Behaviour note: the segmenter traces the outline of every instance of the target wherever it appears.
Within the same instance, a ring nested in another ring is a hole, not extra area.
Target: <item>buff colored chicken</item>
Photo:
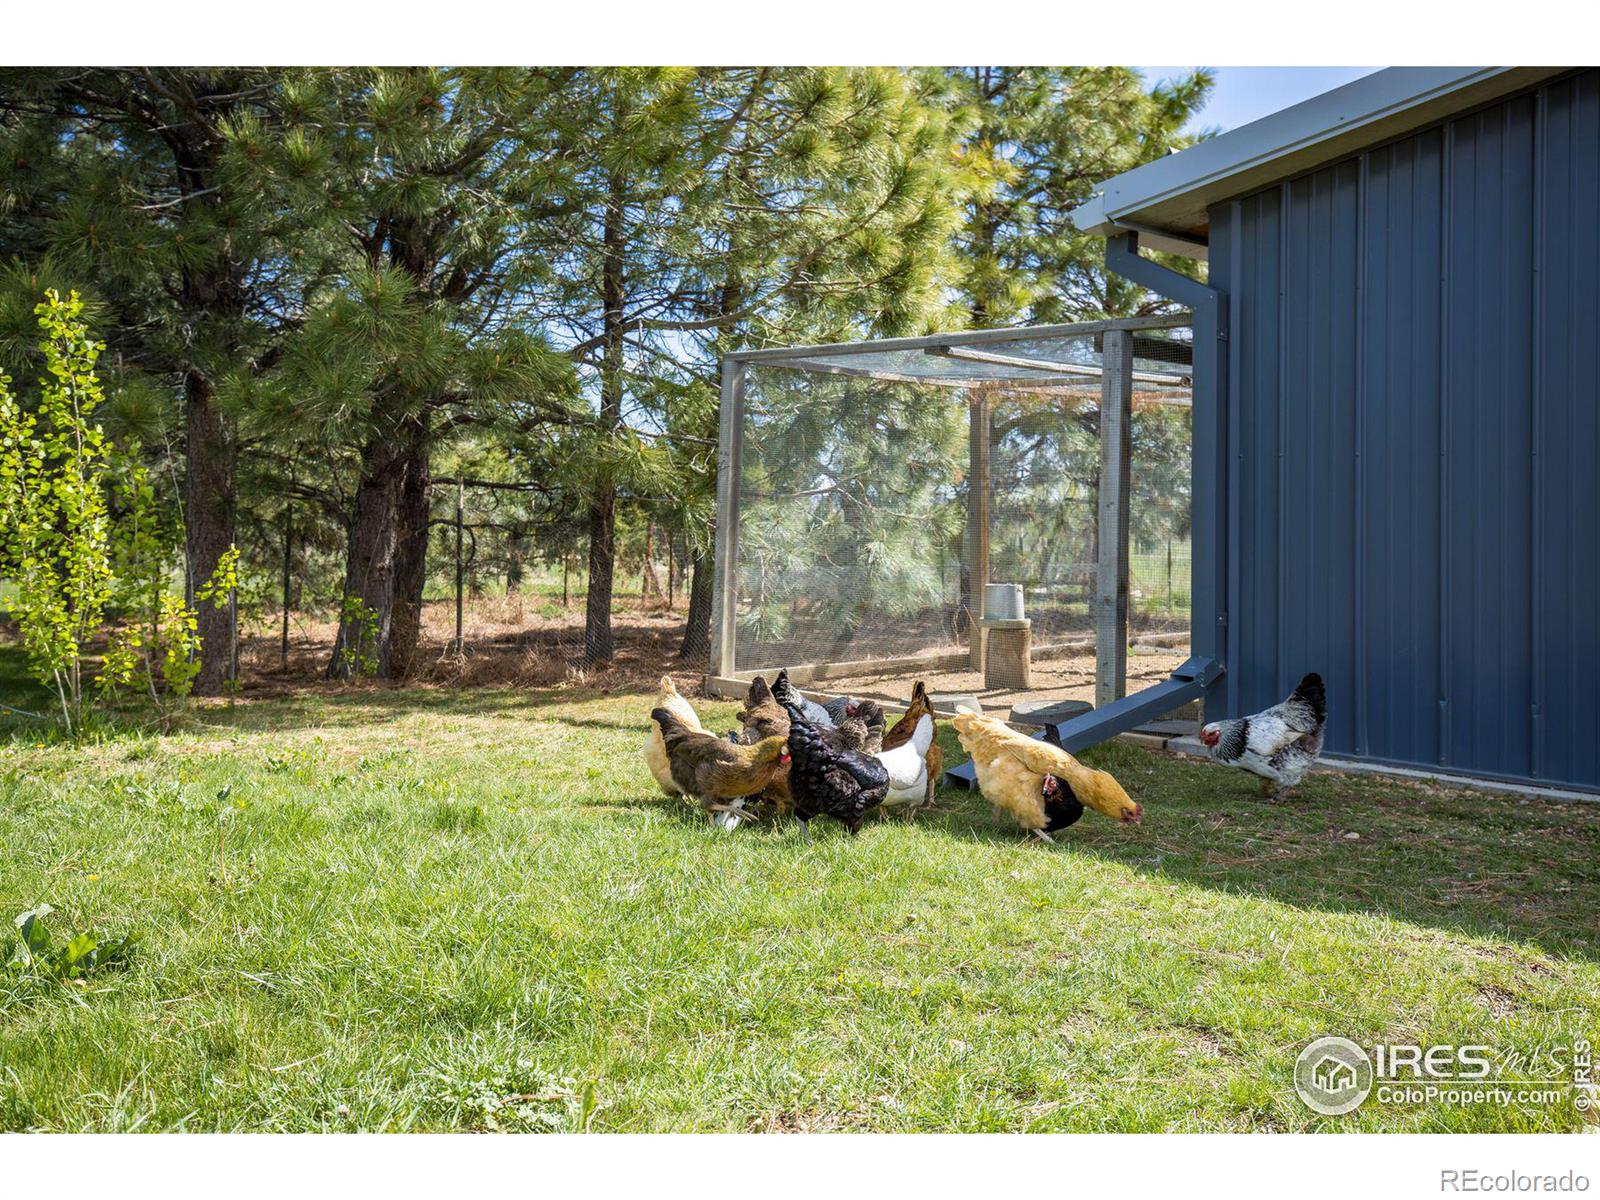
[[[1070,754],[1046,742],[1016,732],[1000,720],[961,709],[953,722],[962,744],[974,761],[979,788],[992,805],[1009,813],[1023,829],[1048,842],[1055,840],[1049,835],[1074,823],[1088,805],[1106,816],[1124,823],[1139,823],[1143,810],[1109,773],[1084,766]]]
[[[652,775],[667,795],[680,795],[682,790],[673,779],[669,757],[659,724],[652,720],[649,737],[641,752]],[[662,675],[660,682],[656,707],[666,709],[690,731],[703,732],[703,726],[691,705],[680,694],[670,676]]]

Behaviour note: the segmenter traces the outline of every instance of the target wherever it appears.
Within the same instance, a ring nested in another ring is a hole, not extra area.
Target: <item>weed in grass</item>
[[[8,959],[0,968],[0,1017],[13,1006],[49,991],[52,985],[70,984],[81,985],[93,973],[126,964],[138,940],[136,933],[107,938],[83,931],[58,944],[50,935],[47,920],[55,911],[51,904],[43,903],[19,914],[14,921],[20,935]]]
[[[550,1072],[524,1058],[506,1067],[472,1071],[428,1071],[423,1077],[429,1111],[449,1127],[488,1132],[572,1132],[586,1130],[596,1108],[594,1087],[579,1089],[574,1079]]]

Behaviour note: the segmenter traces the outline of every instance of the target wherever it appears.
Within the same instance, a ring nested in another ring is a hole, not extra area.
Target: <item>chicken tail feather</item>
[[[1326,718],[1326,696],[1324,684],[1320,674],[1313,672],[1303,676],[1290,699],[1300,701],[1309,707],[1316,722],[1320,725]]]

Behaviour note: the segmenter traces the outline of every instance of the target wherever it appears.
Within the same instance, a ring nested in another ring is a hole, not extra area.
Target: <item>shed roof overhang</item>
[[[1386,69],[1107,180],[1092,199],[1072,212],[1072,221],[1082,230],[1109,236],[1121,232],[1138,232],[1143,246],[1192,257],[1205,258],[1209,206],[1265,187],[1538,83],[1569,68],[1483,67],[1399,67]]]

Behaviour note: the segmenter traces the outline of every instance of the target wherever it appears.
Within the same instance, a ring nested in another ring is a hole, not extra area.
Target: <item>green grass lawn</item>
[[[1143,828],[1129,831],[1089,814],[1054,847],[1024,839],[974,794],[947,791],[931,816],[870,824],[856,841],[823,820],[807,845],[794,827],[723,832],[657,792],[638,756],[650,698],[555,692],[353,692],[203,709],[187,733],[113,736],[82,748],[43,745],[30,721],[0,724],[0,936],[14,913],[48,901],[56,934],[141,935],[133,957],[66,986],[14,972],[0,988],[0,1130],[372,1130],[582,1127],[598,1130],[1563,1130],[1584,1125],[1571,1103],[1525,1108],[1366,1105],[1348,1118],[1316,1118],[1291,1092],[1291,1065],[1308,1040],[1331,1032],[1360,1041],[1481,1042],[1529,1056],[1600,1031],[1600,806],[1543,803],[1321,774],[1289,805],[1263,805],[1250,777],[1115,744],[1085,756],[1116,773],[1147,811]],[[728,726],[733,704],[704,704],[709,727]],[[228,807],[225,866],[218,861],[219,812]],[[15,688],[0,701],[42,703]]]

